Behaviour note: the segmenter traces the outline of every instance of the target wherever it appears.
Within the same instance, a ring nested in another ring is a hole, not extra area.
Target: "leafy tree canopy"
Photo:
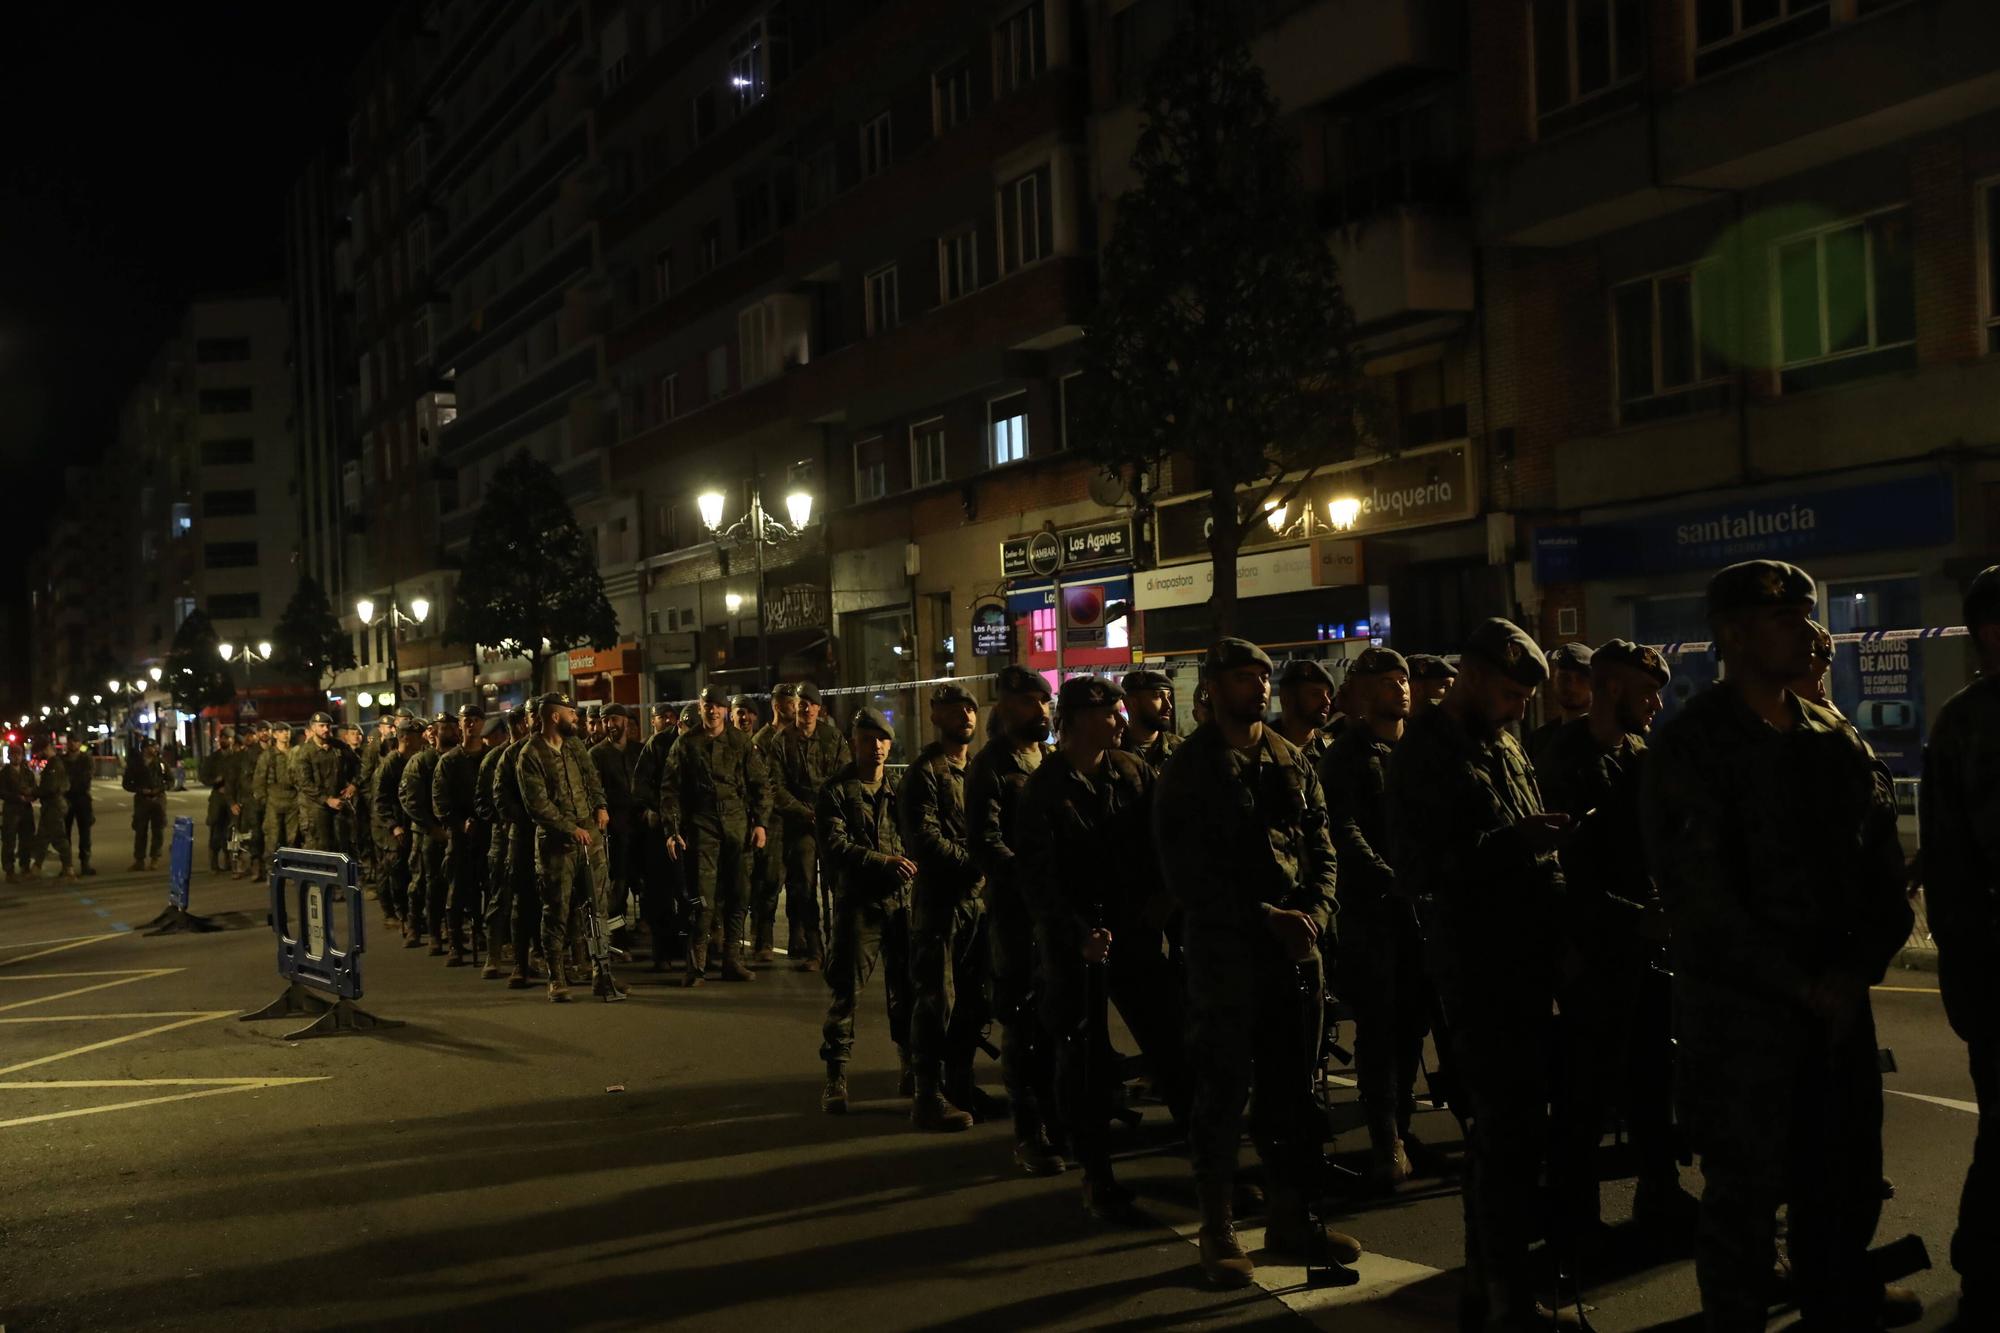
[[[309,686],[319,686],[327,673],[353,668],[356,664],[351,636],[341,625],[322,587],[309,575],[303,575],[272,633],[274,669]]]

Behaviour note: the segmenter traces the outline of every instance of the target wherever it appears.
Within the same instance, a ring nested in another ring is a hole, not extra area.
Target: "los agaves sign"
[[[1120,520],[1083,525],[1061,530],[1054,534],[1060,550],[1059,569],[1130,563],[1134,551],[1129,521]],[[1002,577],[1015,578],[1054,571],[1035,568],[1034,547],[1039,537],[1046,546],[1046,534],[1029,534],[1006,539],[1001,544]]]

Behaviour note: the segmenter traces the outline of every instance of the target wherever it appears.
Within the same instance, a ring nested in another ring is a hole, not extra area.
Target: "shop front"
[[[1130,668],[1134,603],[1131,563],[1134,549],[1130,520],[1120,518],[1008,537],[999,546],[1006,620],[1012,631],[1007,640],[1013,659],[1047,675],[1053,687],[1064,676],[1082,672],[1115,673]]]
[[[579,704],[593,703],[600,705],[614,702],[634,706],[639,705],[641,678],[637,643],[624,643],[607,649],[581,648],[569,650],[563,657],[570,693]]]

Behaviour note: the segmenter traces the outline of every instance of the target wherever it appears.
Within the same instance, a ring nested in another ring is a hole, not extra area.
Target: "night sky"
[[[293,180],[317,148],[344,135],[353,67],[396,4],[391,0],[186,0],[183,4],[14,5],[0,50],[0,492],[7,498],[9,560],[0,561],[0,604],[16,608],[0,656],[0,693],[24,659],[25,555],[39,544],[44,497],[57,494],[64,465],[98,458],[111,440],[122,399],[190,297],[278,282],[282,276],[284,200]]]

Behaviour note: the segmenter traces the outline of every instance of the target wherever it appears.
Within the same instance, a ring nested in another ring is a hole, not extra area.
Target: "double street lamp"
[[[224,662],[240,661],[244,665],[246,689],[250,678],[249,669],[252,663],[269,661],[273,650],[270,641],[259,641],[253,646],[247,644],[239,646],[228,642],[218,643],[218,654]]]
[[[784,498],[789,524],[770,515],[761,502],[761,477],[753,477],[748,511],[724,528],[725,495],[717,490],[706,491],[696,498],[701,521],[718,542],[748,539],[755,547],[756,569],[759,689],[769,683],[768,636],[765,608],[765,548],[797,539],[810,521],[813,504],[811,493],[795,488]],[[733,617],[741,608],[741,596],[733,592],[725,594],[725,607]]]
[[[388,698],[394,700],[399,692],[397,641],[397,627],[402,624],[419,625],[427,620],[431,607],[428,600],[420,596],[412,599],[407,613],[395,602],[393,588],[390,600],[378,618],[376,604],[372,599],[364,597],[355,602],[356,615],[364,628],[372,629],[385,621],[390,625],[387,640],[387,670],[390,689]]]

